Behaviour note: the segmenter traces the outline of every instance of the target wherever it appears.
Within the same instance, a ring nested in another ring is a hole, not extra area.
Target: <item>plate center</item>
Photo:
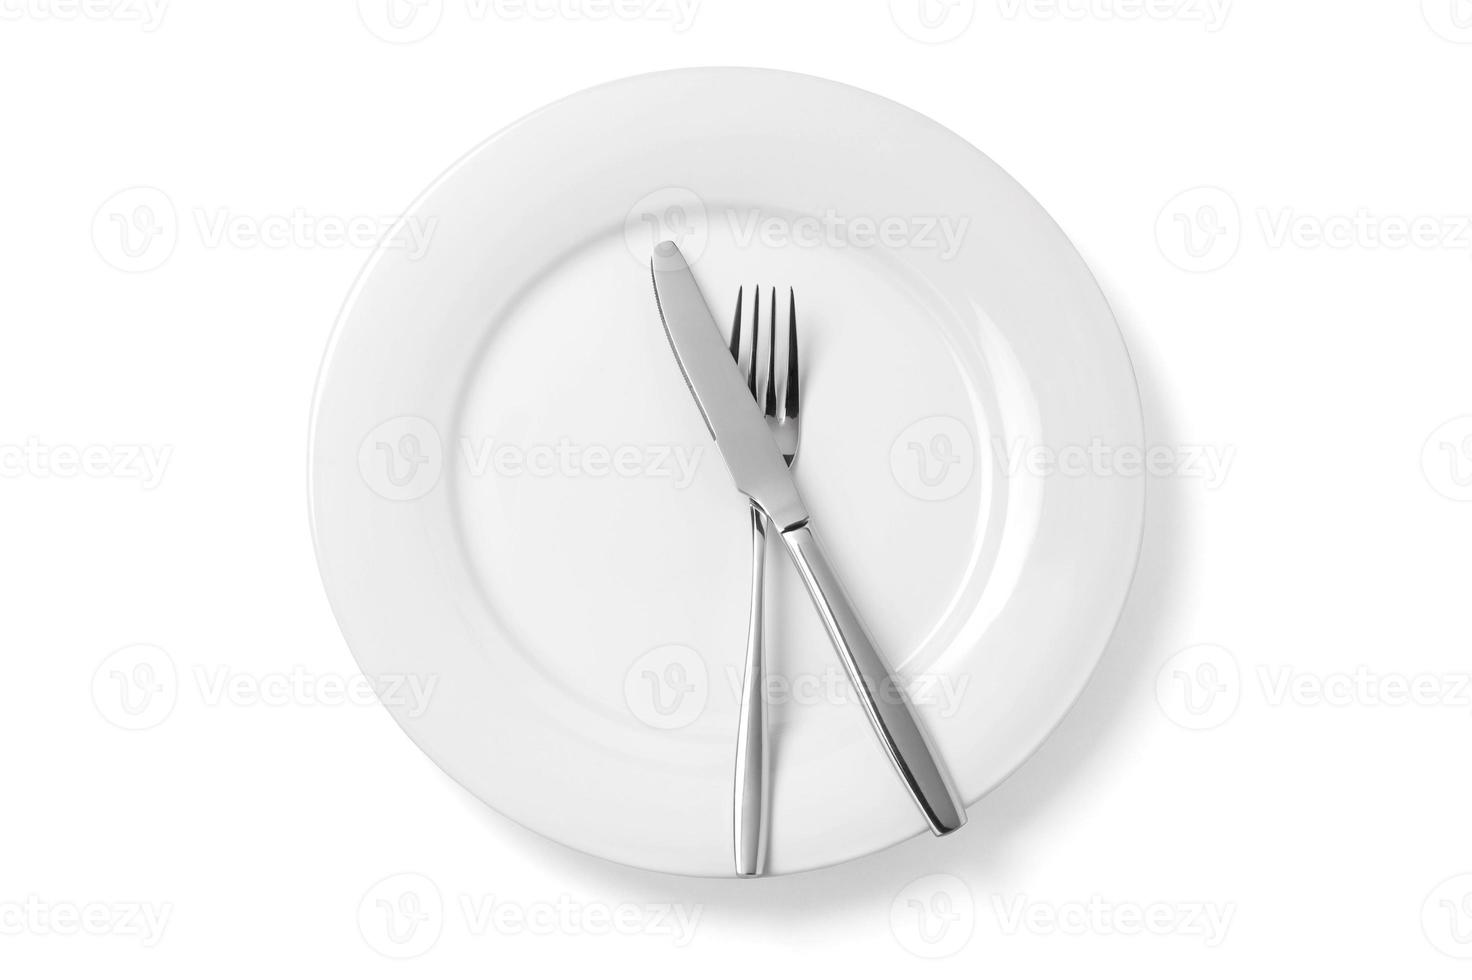
[[[490,327],[482,354],[468,372],[457,428],[452,490],[463,553],[496,628],[509,639],[498,655],[522,657],[557,693],[607,717],[619,717],[633,672],[655,651],[686,651],[673,658],[705,685],[703,708],[683,734],[728,741],[735,722],[744,651],[750,568],[750,534],[746,510],[686,388],[659,322],[646,264],[634,257],[621,227],[594,238],[549,267]],[[886,657],[919,685],[960,641],[976,639],[979,596],[994,563],[1005,481],[996,480],[988,380],[980,356],[961,341],[978,328],[960,323],[902,267],[878,251],[756,246],[714,229],[693,267],[718,323],[729,329],[738,286],[744,286],[748,316],[755,285],[762,285],[763,320],[771,288],[796,290],[802,366],[802,442],[795,473],[819,533]],[[768,556],[768,654],[778,726],[794,723],[782,700],[844,703],[845,678],[795,573],[775,543]]]

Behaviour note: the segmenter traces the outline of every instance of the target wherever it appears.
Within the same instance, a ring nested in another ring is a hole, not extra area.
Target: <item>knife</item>
[[[677,362],[737,489],[768,517],[796,567],[889,760],[935,835],[940,836],[958,830],[967,817],[946,771],[904,695],[903,685],[891,674],[815,536],[807,510],[789,470],[709,310],[685,258],[675,243],[666,240],[655,247],[650,267],[659,314]]]

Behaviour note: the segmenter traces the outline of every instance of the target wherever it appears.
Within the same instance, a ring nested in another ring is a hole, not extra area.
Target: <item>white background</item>
[[[683,31],[673,1],[600,18],[566,0],[530,12],[435,0],[399,35],[384,26],[382,2],[210,4],[1,0],[0,321],[0,421],[5,659],[0,874],[0,970],[15,976],[181,977],[331,970],[361,976],[479,976],[530,971],[725,976],[760,970],[1010,976],[1056,971],[1223,977],[1259,970],[1465,976],[1472,935],[1472,871],[1467,625],[1472,467],[1469,315],[1472,8],[1465,0],[1378,2],[934,0],[927,29],[913,0],[701,0]],[[304,499],[307,421],[314,378],[334,317],[369,248],[332,238],[329,222],[391,217],[466,149],[527,112],[578,89],[630,73],[699,64],[754,64],[816,73],[870,89],[927,113],[989,153],[1050,209],[1097,273],[1136,360],[1152,442],[1230,453],[1224,480],[1155,479],[1140,574],[1119,630],[1083,700],[1034,760],[978,806],[958,838],[915,841],[850,865],[789,880],[700,882],[641,873],[580,856],[507,823],[446,780],[376,705],[328,703],[356,670],[330,615],[314,565]],[[130,657],[175,671],[144,731],[108,686]],[[114,221],[162,200],[163,242],[129,259]],[[409,893],[425,902],[416,938],[399,944],[375,926],[381,905]],[[168,455],[158,482],[126,463],[130,447]],[[252,237],[296,215],[316,228],[285,243]],[[70,475],[67,452],[89,448],[92,472]],[[626,935],[598,927],[601,912],[624,916]]]

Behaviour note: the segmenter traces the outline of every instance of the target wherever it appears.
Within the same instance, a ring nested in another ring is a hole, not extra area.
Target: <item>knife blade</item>
[[[656,300],[666,335],[695,402],[738,489],[771,519],[815,606],[885,753],[934,834],[941,836],[962,827],[967,817],[947,773],[912,708],[901,682],[892,675],[816,537],[793,477],[713,318],[688,265],[675,242],[657,244],[650,265]]]
[[[759,408],[748,389],[684,257],[675,243],[666,241],[655,247],[651,268],[657,304],[666,335],[703,418],[738,489],[750,498],[780,531],[803,525],[808,516],[786,464]]]

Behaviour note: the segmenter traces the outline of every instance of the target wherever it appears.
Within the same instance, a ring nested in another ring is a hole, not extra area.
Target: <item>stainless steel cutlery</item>
[[[754,502],[750,507],[752,535],[752,579],[747,651],[739,714],[734,801],[734,831],[736,871],[741,876],[759,876],[766,862],[769,756],[766,729],[766,679],[764,650],[766,518]],[[795,293],[789,289],[787,297],[787,349],[781,395],[777,392],[778,294],[773,287],[767,307],[766,378],[759,386],[762,313],[762,297],[759,285],[752,294],[750,338],[746,377],[748,390],[759,404],[778,449],[789,468],[795,462],[800,440],[799,409],[799,365]],[[739,368],[743,346],[743,288],[738,292],[729,350]]]
[[[748,377],[744,379],[731,352],[740,350],[734,341],[729,350],[683,255],[673,241],[657,244],[650,264],[658,309],[670,344],[699,410],[738,489],[770,523],[798,571],[889,760],[935,835],[949,834],[965,823],[965,812],[942,765],[903,692],[870,637],[819,542],[773,425],[758,403]],[[742,804],[745,782],[738,788],[737,837],[738,871],[746,873],[738,860],[743,851],[742,820],[752,809]],[[740,757],[750,761],[752,743],[746,740],[749,718],[743,718]],[[764,684],[751,701],[764,725]],[[790,382],[783,395],[784,410],[789,398],[795,417],[797,385]],[[789,343],[795,347],[796,317],[789,320]],[[769,381],[775,377],[774,355],[769,353]],[[768,383],[764,400],[774,402],[774,386]],[[762,839],[759,833],[755,856],[760,860]],[[789,361],[789,383],[795,371],[794,358]],[[795,299],[789,298],[789,312],[795,312]],[[744,689],[751,690],[751,669]]]

